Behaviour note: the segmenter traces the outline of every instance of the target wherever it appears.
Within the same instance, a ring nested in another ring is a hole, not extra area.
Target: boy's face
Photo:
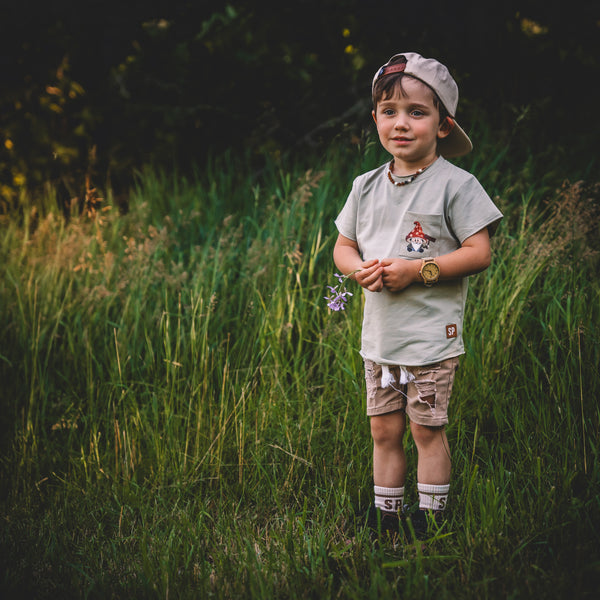
[[[403,77],[402,84],[404,95],[399,90],[391,97],[379,102],[373,114],[380,140],[383,146],[394,158],[394,173],[401,175],[408,175],[432,163],[437,156],[437,141],[450,133],[452,127],[447,120],[440,124],[439,111],[434,104],[433,93],[425,84],[412,77]]]

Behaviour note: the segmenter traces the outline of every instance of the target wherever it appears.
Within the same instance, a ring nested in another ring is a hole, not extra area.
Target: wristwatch
[[[423,259],[419,275],[423,281],[424,285],[428,287],[433,285],[438,282],[440,274],[440,268],[434,258],[427,258]]]

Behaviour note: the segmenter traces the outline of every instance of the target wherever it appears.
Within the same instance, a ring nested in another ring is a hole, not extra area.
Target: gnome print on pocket
[[[419,252],[421,253],[428,249],[430,243],[434,243],[437,239],[424,233],[421,225],[419,221],[414,221],[414,228],[405,238],[408,243],[407,248],[408,252]]]

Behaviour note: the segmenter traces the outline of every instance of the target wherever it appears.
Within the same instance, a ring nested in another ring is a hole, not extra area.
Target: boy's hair
[[[382,101],[391,98],[398,92],[402,97],[406,95],[401,81],[406,77],[418,80],[432,92],[434,106],[438,109],[441,123],[450,115],[446,108],[435,91],[426,83],[411,75],[401,71],[379,77],[375,83],[372,92],[373,110],[377,111],[377,105]],[[390,66],[396,64],[401,64],[406,63],[406,59],[402,56],[392,58],[388,64]]]

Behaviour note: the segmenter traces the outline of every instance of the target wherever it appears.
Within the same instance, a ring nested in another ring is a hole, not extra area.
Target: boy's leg
[[[444,426],[436,427],[432,427],[411,423],[411,432],[417,448],[418,454],[417,479],[419,483],[431,485],[446,485],[450,483],[451,469],[451,456]]]
[[[417,538],[425,538],[427,534],[427,513],[431,514],[439,524],[442,518],[442,512],[446,506],[450,486],[451,458],[447,438],[443,427],[429,427],[411,423],[411,432],[418,450],[417,485],[419,496],[419,509],[413,517],[413,524]]]
[[[404,386],[397,384],[400,374],[400,367],[383,367],[369,360],[365,360],[365,371],[367,394],[367,414],[370,418],[370,422],[373,446],[374,505],[369,513],[368,523],[374,533],[379,531],[389,533],[393,538],[399,531],[399,513],[402,509],[404,497],[404,483],[406,475],[406,459],[404,451],[403,440],[406,428],[406,415],[405,411],[406,399]],[[384,369],[386,376],[384,382]]]
[[[409,399],[407,403],[407,412],[411,422],[411,432],[418,452],[417,485],[419,496],[419,509],[411,518],[417,538],[423,539],[427,536],[429,520],[433,516],[437,522],[441,524],[443,511],[446,507],[450,485],[451,465],[451,456],[444,426],[448,421],[448,405],[459,360],[455,357],[438,363],[413,369],[414,379],[409,385]]]
[[[373,441],[373,463],[374,485],[389,488],[398,488],[404,486],[406,474],[406,459],[403,442],[406,425],[406,417],[403,411],[395,412],[371,417],[371,433]]]
[[[370,526],[374,533],[380,528],[382,533],[386,532],[394,538],[399,532],[399,514],[402,510],[404,499],[404,483],[406,475],[406,460],[403,443],[403,439],[406,427],[406,419],[404,411],[399,411],[371,417],[371,431],[373,442],[374,505],[374,510],[370,515]]]

